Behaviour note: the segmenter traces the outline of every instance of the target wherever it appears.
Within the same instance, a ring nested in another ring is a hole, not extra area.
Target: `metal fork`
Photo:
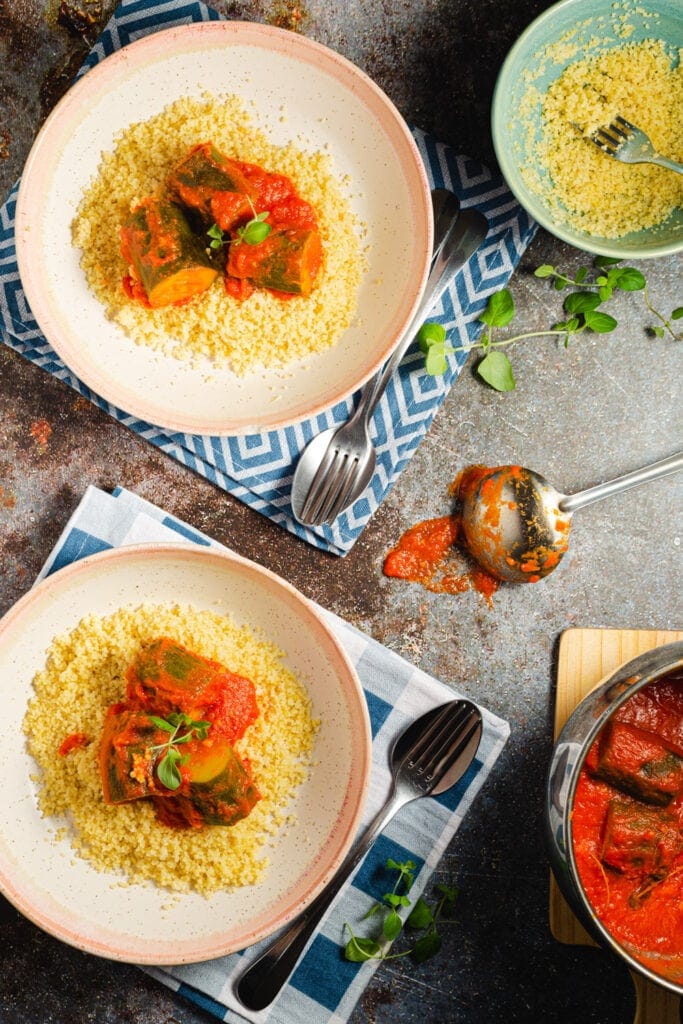
[[[388,799],[329,883],[313,901],[246,971],[237,982],[236,995],[243,1005],[252,1010],[262,1010],[273,1001],[293,970],[318,924],[342,886],[392,818],[406,804],[420,797],[437,795],[446,791],[460,779],[469,766],[476,752],[482,732],[482,720],[480,710],[468,700],[456,699],[423,715],[398,738],[391,752],[392,786]]]
[[[441,248],[435,253],[419,309],[404,337],[384,367],[364,388],[358,403],[350,419],[339,427],[330,429],[312,440],[304,451],[295,470],[292,487],[292,508],[297,519],[306,525],[318,525],[332,521],[363,492],[373,475],[377,454],[368,432],[369,420],[392,376],[405,354],[422,322],[452,279],[483,242],[488,230],[488,221],[478,210],[472,208],[461,211],[448,232]]]
[[[632,124],[621,116],[617,116],[611,124],[600,128],[588,136],[591,141],[610,156],[624,163],[652,163],[683,174],[683,165],[658,153],[646,133]]]

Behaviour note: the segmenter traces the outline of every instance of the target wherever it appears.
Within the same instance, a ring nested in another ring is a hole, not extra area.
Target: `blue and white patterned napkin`
[[[157,447],[309,543],[337,554],[347,553],[412,456],[468,357],[466,351],[451,355],[448,370],[441,378],[425,375],[423,358],[416,347],[408,353],[375,412],[372,432],[378,455],[375,474],[365,494],[333,524],[311,529],[300,525],[292,515],[290,496],[293,469],[303,448],[314,435],[347,419],[357,397],[339,404],[303,424],[254,436],[221,438],[170,432],[137,419],[100,398],[67,369],[42,335],[23,294],[16,260],[14,229],[17,183],[0,211],[0,335],[5,343],[59,378]],[[459,196],[463,207],[476,206],[489,219],[490,233],[482,247],[457,276],[430,318],[444,324],[455,346],[467,346],[476,339],[482,326],[478,319],[490,295],[505,285],[538,227],[517,203],[501,178],[493,176],[485,167],[416,129],[412,131],[425,164],[431,186],[449,188]],[[79,72],[79,77],[112,52],[149,33],[181,24],[220,19],[219,15],[203,3],[178,0],[122,0]]]
[[[481,742],[474,762],[455,788],[437,798],[420,799],[405,807],[383,833],[339,896],[289,981],[269,1010],[251,1014],[239,1005],[232,991],[236,979],[265,946],[268,940],[242,952],[199,964],[143,970],[222,1020],[240,1024],[247,1020],[263,1024],[344,1024],[376,968],[376,960],[358,966],[343,959],[344,921],[357,924],[371,905],[393,886],[396,877],[383,871],[388,856],[398,861],[412,860],[418,865],[411,895],[415,900],[425,889],[431,875],[495,763],[510,733],[507,723],[481,707],[484,725]],[[353,662],[361,680],[369,709],[373,738],[373,767],[364,825],[376,814],[389,792],[388,751],[393,740],[417,715],[458,695],[453,691],[333,614],[323,613]],[[90,486],[41,571],[40,579],[64,566],[96,552],[128,544],[162,541],[186,542],[221,547],[215,542],[131,492],[118,488],[112,495]]]

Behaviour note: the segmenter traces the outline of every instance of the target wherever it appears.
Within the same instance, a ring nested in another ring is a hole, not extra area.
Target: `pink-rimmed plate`
[[[432,245],[432,220],[429,187],[421,157],[399,112],[369,77],[340,55],[300,35],[259,24],[225,21],[182,26],[146,36],[103,60],[78,81],[54,109],[35,141],[23,173],[16,210],[17,257],[26,297],[40,328],[69,369],[102,398],[138,418],[167,429],[202,435],[252,434],[289,425],[315,415],[346,397],[376,372],[390,354],[416,310],[426,280]],[[71,225],[86,184],[95,177],[102,153],[113,150],[116,134],[133,122],[145,121],[181,96],[207,93],[241,96],[274,146],[293,143],[309,152],[326,151],[338,180],[347,182],[349,205],[367,233],[361,242],[367,258],[354,322],[331,348],[304,360],[238,377],[229,368],[181,360],[134,342],[110,319],[87,285],[71,235]]]
[[[368,712],[362,689],[352,664],[317,608],[280,577],[239,556],[184,544],[133,545],[90,556],[48,577],[20,600],[0,622],[0,697],[3,709],[3,741],[0,756],[0,891],[27,917],[48,933],[82,950],[111,959],[143,964],[179,964],[211,959],[248,946],[281,927],[318,893],[335,871],[352,842],[362,816],[370,774],[371,742]],[[191,893],[170,894],[151,883],[127,883],[120,874],[98,871],[91,862],[74,854],[68,834],[56,832],[61,821],[42,817],[37,807],[36,764],[27,751],[22,727],[35,673],[44,666],[47,651],[55,637],[71,631],[86,614],[108,615],[125,606],[139,606],[141,602],[206,608],[261,631],[286,654],[285,663],[304,682],[311,698],[313,716],[321,720],[314,748],[314,763],[291,804],[296,823],[280,830],[267,842],[268,868],[260,883],[206,897]]]

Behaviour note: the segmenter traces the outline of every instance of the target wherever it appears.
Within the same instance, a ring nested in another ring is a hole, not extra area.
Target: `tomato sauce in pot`
[[[620,706],[592,744],[579,775],[571,817],[574,857],[584,892],[601,923],[626,952],[655,973],[675,983],[683,983],[683,674],[677,671],[646,685]]]

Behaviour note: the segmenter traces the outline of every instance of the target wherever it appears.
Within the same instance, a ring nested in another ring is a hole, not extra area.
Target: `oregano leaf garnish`
[[[150,751],[157,754],[156,773],[159,780],[166,789],[175,790],[181,785],[182,779],[179,767],[187,762],[189,755],[183,756],[178,749],[179,745],[185,744],[196,738],[200,740],[206,739],[212,723],[202,720],[194,720],[184,712],[173,712],[164,718],[153,715],[149,716],[150,720],[159,729],[169,734],[169,738],[165,743],[152,746]]]

